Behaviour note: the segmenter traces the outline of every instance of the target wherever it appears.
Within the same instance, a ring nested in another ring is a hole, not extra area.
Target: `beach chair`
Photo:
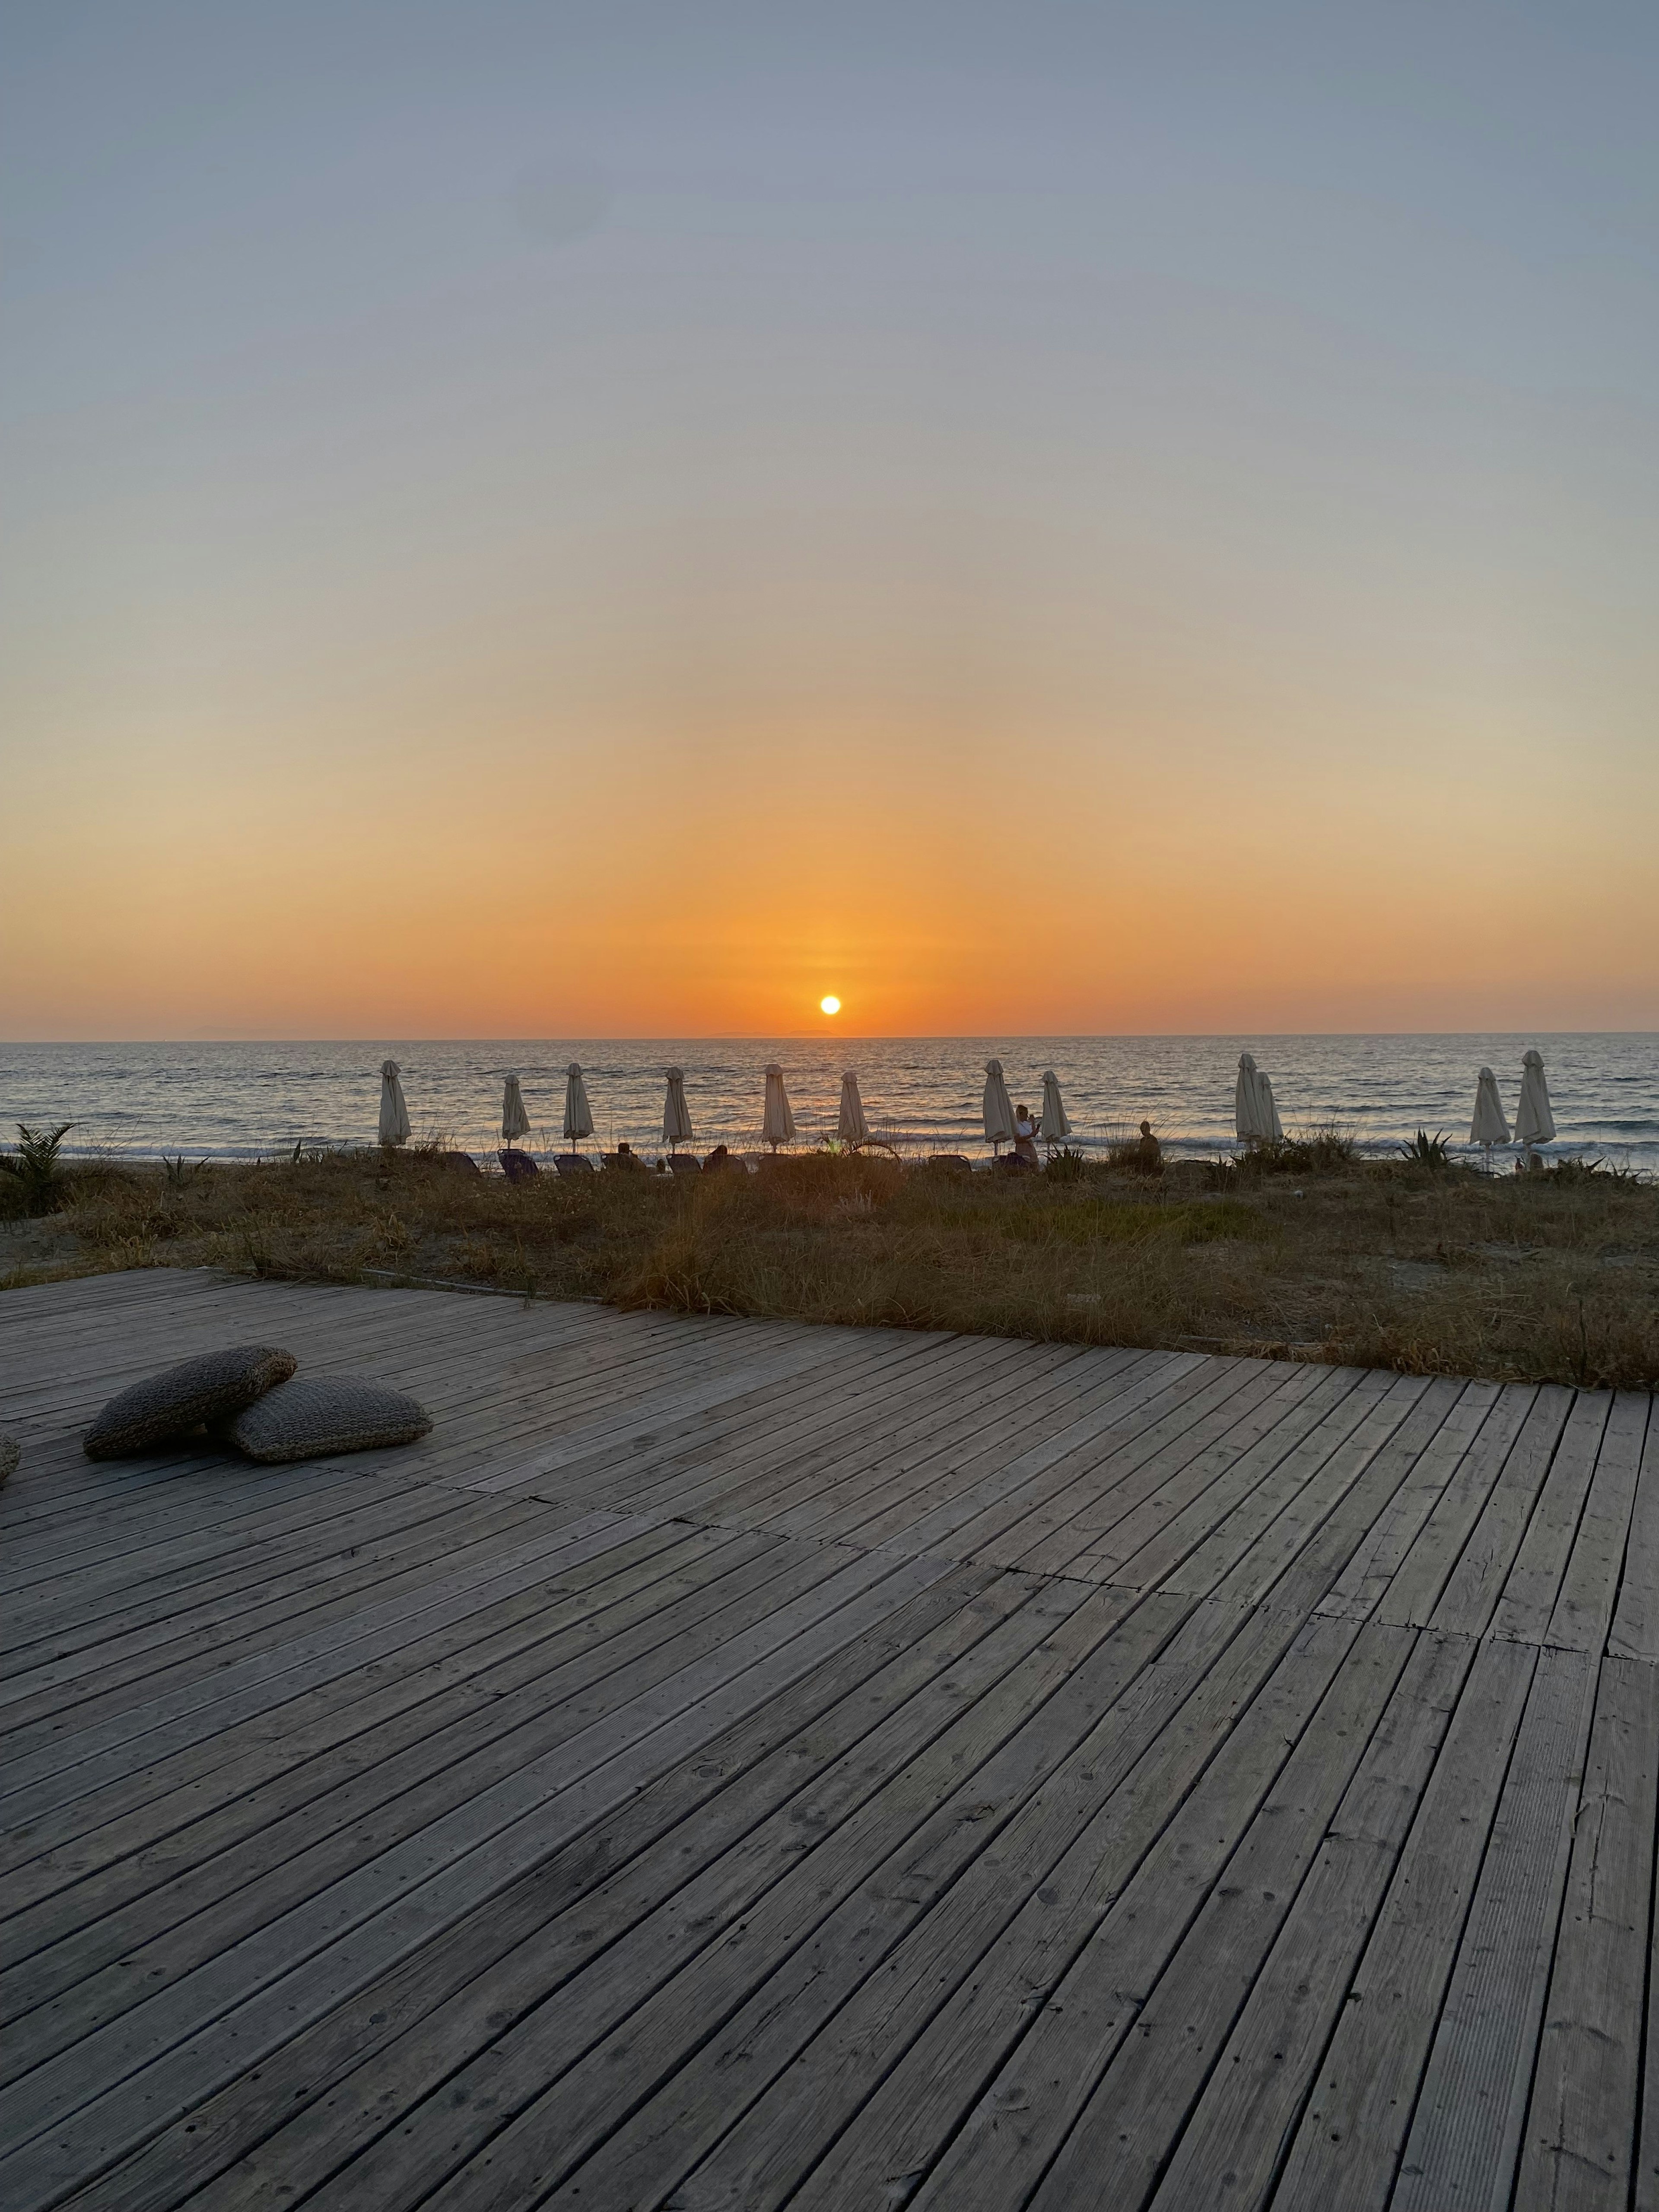
[[[701,1163],[695,1155],[673,1153],[668,1156],[667,1164],[672,1173],[681,1176],[698,1174],[702,1172]]]
[[[586,1157],[579,1153],[555,1155],[554,1164],[557,1175],[562,1177],[592,1175],[594,1171],[592,1161]]]
[[[966,1156],[947,1154],[930,1155],[924,1164],[927,1170],[957,1175],[967,1175],[972,1173],[972,1164]]]
[[[526,1181],[539,1175],[538,1166],[532,1156],[511,1147],[503,1149],[497,1154],[503,1171],[510,1182]]]

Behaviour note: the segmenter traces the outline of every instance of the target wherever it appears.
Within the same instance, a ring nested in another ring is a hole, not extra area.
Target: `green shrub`
[[[1297,1136],[1253,1143],[1233,1162],[1237,1172],[1247,1179],[1277,1175],[1314,1176],[1340,1173],[1352,1168],[1358,1158],[1355,1139],[1333,1125],[1316,1127]]]
[[[1539,1171],[1540,1178],[1569,1187],[1590,1183],[1633,1182],[1638,1179],[1629,1169],[1610,1167],[1602,1158],[1585,1159],[1576,1157],[1563,1157]]]
[[[0,1174],[7,1177],[7,1194],[13,1200],[15,1210],[33,1217],[53,1212],[64,1198],[64,1180],[58,1159],[62,1142],[73,1124],[65,1122],[47,1132],[18,1123],[19,1142],[15,1150],[0,1153]]]

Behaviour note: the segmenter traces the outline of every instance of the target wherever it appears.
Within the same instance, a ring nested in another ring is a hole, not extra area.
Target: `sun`
[[[823,997],[820,1001],[820,1010],[827,1016],[835,1016],[840,1012],[842,1002],[838,997],[831,994]]]

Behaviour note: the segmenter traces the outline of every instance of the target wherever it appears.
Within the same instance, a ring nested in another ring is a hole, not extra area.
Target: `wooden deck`
[[[1659,1742],[1659,1430],[1649,1399],[1238,1360],[711,1320],[149,1272],[0,1297],[0,1425],[26,1443],[5,1498],[3,2195],[9,2210],[398,2207],[959,2208],[1659,2209],[1659,2038],[1648,2034]],[[417,1449],[266,1471],[205,1453],[92,1467],[76,1432],[111,1390],[188,1352],[250,1340],[416,1389],[438,1424]]]

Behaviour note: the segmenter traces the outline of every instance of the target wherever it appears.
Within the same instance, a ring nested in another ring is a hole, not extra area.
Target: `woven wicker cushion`
[[[0,1436],[0,1486],[3,1486],[18,1467],[21,1455],[21,1445],[15,1438]]]
[[[287,1351],[264,1346],[239,1346],[187,1360],[119,1394],[105,1406],[83,1437],[86,1455],[97,1460],[135,1453],[186,1433],[203,1424],[232,1417],[295,1373],[298,1361]]]
[[[257,1462],[278,1462],[410,1443],[429,1433],[433,1423],[416,1401],[380,1384],[345,1377],[307,1378],[287,1382],[240,1413],[221,1432]]]

